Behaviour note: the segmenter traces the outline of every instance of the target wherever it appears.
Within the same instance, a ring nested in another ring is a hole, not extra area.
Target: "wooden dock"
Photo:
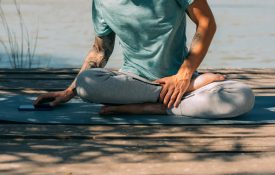
[[[179,175],[186,174],[191,175],[195,174],[224,175],[251,175],[262,174],[271,175],[275,174],[275,124],[217,125],[92,125],[41,125],[0,122],[0,174],[15,175],[34,175],[38,174],[45,175],[83,175],[99,174],[132,175],[138,174],[147,175]],[[15,94],[37,94],[52,91],[62,90],[69,85],[77,73],[78,69],[52,69],[14,70],[0,69],[0,95]],[[257,96],[275,96],[275,69],[204,69],[199,72],[217,72],[227,75],[229,79],[234,79],[247,83],[253,90]],[[0,100],[0,109],[5,111],[1,106]]]

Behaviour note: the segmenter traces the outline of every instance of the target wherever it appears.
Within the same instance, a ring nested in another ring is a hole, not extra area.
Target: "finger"
[[[173,89],[170,89],[165,96],[165,98],[163,102],[164,105],[167,106],[168,106],[169,101],[170,103],[171,97],[173,95],[174,91]]]
[[[63,99],[61,98],[57,98],[49,104],[50,106],[55,107],[62,103],[63,101]]]
[[[32,104],[37,105],[47,102],[49,100],[53,101],[52,100],[53,98],[53,94],[49,93],[47,94],[40,95],[38,98],[37,96],[37,98],[34,102],[34,103]]]
[[[165,83],[165,79],[163,78],[161,79],[159,79],[152,82],[156,83],[163,84]]]
[[[174,104],[174,107],[178,108],[178,107],[182,100],[182,98],[185,92],[180,92],[177,96],[176,100]]]
[[[33,103],[34,106],[35,104],[35,106],[39,104],[41,103],[39,102],[43,99],[43,95],[40,95],[40,97],[39,95]]]
[[[159,98],[160,102],[163,102],[166,95],[168,91],[168,88],[165,86],[163,86],[163,87],[160,94],[160,100]]]
[[[171,97],[168,105],[168,108],[171,108],[175,102],[179,93],[179,91],[177,90],[175,91],[174,92]]]
[[[45,98],[41,101],[42,105],[43,103],[47,103],[51,102],[55,100],[55,97],[47,97],[49,98]]]

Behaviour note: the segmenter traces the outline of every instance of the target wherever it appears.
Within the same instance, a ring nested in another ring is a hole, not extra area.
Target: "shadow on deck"
[[[80,105],[80,109],[72,108],[71,104],[65,105],[58,110],[59,120],[63,117],[68,123],[69,119],[65,110],[70,110],[70,116],[75,115],[74,120],[82,121],[82,124],[88,121],[99,122],[83,125],[59,124],[55,120],[55,125],[43,124],[1,123],[0,132],[0,174],[13,174],[17,175],[30,174],[142,174],[162,175],[167,174],[175,175],[184,174],[219,174],[226,175],[233,174],[237,175],[242,174],[274,174],[275,170],[274,164],[275,160],[275,127],[274,120],[275,94],[274,90],[275,70],[244,70],[240,69],[228,70],[202,70],[202,72],[219,72],[227,75],[231,78],[248,83],[257,95],[257,107],[261,110],[255,110],[254,113],[231,120],[218,120],[186,119],[172,118],[173,122],[168,118],[163,116],[157,119],[153,116],[138,116],[127,117],[121,116],[115,116],[104,119],[97,115],[97,120],[87,116],[91,110],[91,105],[81,103],[76,99],[73,106]],[[29,72],[0,70],[0,87],[1,117],[16,114],[14,103],[30,101],[32,96],[43,91],[52,91],[62,89],[71,82],[78,70],[33,70]],[[20,117],[25,119],[32,118],[32,122],[45,120],[45,115],[31,113]],[[250,115],[249,120],[255,122],[245,123]]]

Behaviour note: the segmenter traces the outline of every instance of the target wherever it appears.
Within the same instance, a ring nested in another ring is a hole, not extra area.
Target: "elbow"
[[[198,23],[198,27],[202,28],[207,31],[209,32],[207,33],[214,35],[216,33],[217,29],[217,25],[215,20],[214,17],[204,17],[206,18],[202,18]]]
[[[213,34],[215,34],[217,30],[217,25],[215,19],[211,20],[210,26],[212,27],[210,27]]]

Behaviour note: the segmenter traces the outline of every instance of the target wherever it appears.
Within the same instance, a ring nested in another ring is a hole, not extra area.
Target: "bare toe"
[[[222,81],[226,79],[227,78],[223,75],[219,74],[215,74],[214,73],[215,77],[214,81]]]
[[[204,75],[203,73],[202,80],[203,81],[209,83],[217,81],[221,81],[225,80],[225,76],[220,74],[209,73],[205,73]]]
[[[226,78],[226,76],[219,74],[209,73],[205,73],[201,75],[196,78],[197,79],[192,80],[190,85],[187,91],[188,92],[190,92],[200,88],[204,86],[213,82],[222,81],[224,81]]]

